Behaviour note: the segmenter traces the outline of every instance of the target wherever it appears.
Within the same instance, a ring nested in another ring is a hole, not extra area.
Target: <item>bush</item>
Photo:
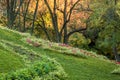
[[[67,76],[66,74],[60,65],[61,64],[59,64],[54,60],[47,59],[49,60],[45,59],[47,60],[44,59],[43,61],[35,62],[35,63],[30,65],[28,68],[23,68],[25,69],[18,70],[14,72],[11,72],[3,74],[0,75],[0,80],[66,80]]]
[[[69,40],[69,44],[72,46],[81,48],[88,49],[88,45],[90,42],[90,40],[85,38],[82,34],[76,32],[75,34],[74,32],[74,34],[70,36]]]

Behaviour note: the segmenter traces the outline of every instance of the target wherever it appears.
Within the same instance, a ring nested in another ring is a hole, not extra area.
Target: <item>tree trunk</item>
[[[68,44],[68,40],[70,36],[67,36],[67,33],[65,37],[64,35],[64,43],[67,44]]]
[[[20,33],[21,31],[21,27],[23,26],[20,25],[21,23],[20,11],[19,9],[19,19],[18,26]]]
[[[119,62],[120,62],[120,57],[117,51],[117,47],[115,46],[113,46],[113,52],[115,56],[116,61]]]
[[[7,0],[7,24],[8,28],[12,29],[13,27],[14,22],[18,14],[19,14],[20,8],[23,2],[23,0],[20,0],[20,3],[18,9],[17,8],[17,1],[15,0]],[[17,10],[16,11],[16,9],[17,9]]]
[[[11,1],[7,0],[7,24],[8,28],[12,29],[10,28],[12,28],[12,24],[11,15],[12,11],[11,13],[11,7],[10,2]]]
[[[61,36],[59,32],[58,25],[58,21],[56,12],[57,8],[56,0],[54,0],[54,1],[53,5],[54,3],[53,11],[51,8],[47,0],[44,0],[45,4],[47,7],[49,11],[52,21],[52,23],[55,33],[56,42],[59,42],[57,43],[61,42]]]
[[[117,50],[117,45],[116,47],[117,43],[116,38],[115,32],[116,34],[116,28],[114,28],[112,38],[113,43],[112,48],[116,61],[120,62],[120,57]]]
[[[115,5],[117,5],[117,1],[119,0],[115,0]]]
[[[67,44],[68,43],[67,34],[67,24],[66,21],[67,22],[67,0],[64,0],[64,4],[65,2],[64,6],[64,10],[63,17],[64,21],[63,24],[64,22],[65,24],[66,22],[66,24],[63,25],[64,29],[64,37],[63,35],[64,39],[63,37],[63,43]]]
[[[33,17],[32,25],[31,32],[31,36],[33,34],[34,28],[34,23],[35,21],[38,8],[39,0],[35,0],[38,2],[36,2],[36,6]]]
[[[27,31],[26,30],[26,16],[28,11],[29,5],[31,0],[29,0],[25,9],[25,12],[23,14],[23,32]]]
[[[56,36],[56,42],[59,42],[57,43],[61,42],[60,36],[59,33],[58,24],[58,20],[56,12],[57,8],[57,4],[56,0],[54,0],[54,3],[53,14],[50,15],[53,15],[52,20],[52,21],[54,28]]]

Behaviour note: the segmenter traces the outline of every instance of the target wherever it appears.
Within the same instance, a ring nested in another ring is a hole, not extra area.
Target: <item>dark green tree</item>
[[[120,45],[120,40],[119,36],[120,32],[119,27],[120,29],[120,22],[119,24],[120,20],[119,9],[118,10],[119,6],[117,6],[117,3],[119,3],[115,0],[106,0],[104,4],[102,4],[98,3],[97,7],[94,10],[94,11],[89,20],[90,21],[89,25],[88,34],[84,36],[86,36],[90,38],[91,40],[90,47],[92,47],[97,50],[98,50],[103,53],[106,54],[111,53],[111,55],[114,55],[116,60],[116,61],[120,61],[119,52],[118,54],[120,46],[119,43]]]

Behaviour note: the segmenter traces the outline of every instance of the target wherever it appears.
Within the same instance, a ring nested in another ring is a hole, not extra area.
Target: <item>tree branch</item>
[[[80,0],[77,0],[70,9],[70,10],[67,14],[68,18],[68,22],[69,22],[72,12],[74,8]]]
[[[67,13],[66,17],[67,15],[68,18],[64,23],[62,28],[60,32],[61,35],[63,31],[66,26],[65,26],[70,20],[72,12],[74,8],[80,0],[79,0],[77,1],[76,1],[70,9],[71,10]]]
[[[51,9],[49,4],[47,0],[44,0],[45,3],[50,13],[51,14],[52,14],[52,9]],[[50,16],[52,16],[53,19],[53,15]]]
[[[72,31],[68,33],[66,37],[68,37],[74,33],[76,32],[80,32],[86,30],[87,28],[88,27],[84,28],[80,28]]]
[[[60,10],[62,9],[57,8],[58,11],[62,13],[64,13],[64,11]]]

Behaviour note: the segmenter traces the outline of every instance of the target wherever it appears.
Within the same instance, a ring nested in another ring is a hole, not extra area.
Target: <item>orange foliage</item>
[[[86,25],[83,20],[86,20],[89,16],[88,12],[84,11],[78,11],[79,7],[80,9],[82,4],[83,8],[87,8],[89,3],[90,3],[90,0],[80,0],[80,1],[76,6],[74,11],[73,9],[73,12],[71,16],[70,23],[69,21],[68,27],[81,27],[79,26],[85,27]],[[40,17],[40,13],[45,14],[45,17],[48,17],[48,19],[46,19],[47,26],[51,27],[52,26],[51,21],[49,18],[50,18],[50,15],[45,13],[49,13],[48,12],[47,8],[44,2],[44,0],[40,0],[39,3],[37,17],[38,20]],[[58,21],[59,23],[58,24],[59,28],[61,28],[63,24],[63,13],[62,13],[58,10],[57,9]],[[35,9],[36,4],[36,0],[31,0],[29,7],[29,10],[28,11],[33,14]],[[57,0],[57,8],[59,8],[62,12],[64,9],[64,2],[65,0]],[[67,0],[68,1],[67,4],[67,13],[73,5],[77,0]],[[54,1],[53,3],[53,1],[55,0],[48,0],[48,4],[49,3],[51,8],[53,8]],[[3,7],[0,7],[0,11],[1,9],[2,8],[4,7],[2,5],[6,4],[3,2],[6,0],[3,0],[0,5],[1,6]],[[24,4],[25,2],[27,5],[28,0],[25,0]]]
[[[81,5],[85,8],[87,8],[90,0],[80,0],[80,1],[76,7],[75,8],[75,9],[72,14],[71,17],[70,21],[68,26],[73,26],[73,24],[76,23],[76,25],[74,25],[74,26],[78,27],[83,26],[84,27],[87,25],[82,21],[88,18],[89,16],[87,12],[83,11],[78,11],[77,8],[78,10],[81,6]],[[39,2],[38,14],[37,15],[41,14],[39,13],[43,13],[43,14],[47,12],[45,11],[48,11],[45,4],[44,5],[44,0],[40,1]],[[57,11],[58,19],[59,25],[58,23],[59,28],[63,27],[60,25],[63,25],[63,15],[58,9]],[[59,8],[62,12],[64,8],[64,0],[57,0],[57,8]],[[35,7],[36,3],[36,1],[34,0],[32,0],[30,4],[29,10],[30,12],[34,12]],[[68,0],[67,5],[67,13],[73,5],[77,0]],[[53,1],[55,0],[48,0],[48,4],[49,3],[51,8],[53,8],[53,4],[54,2]],[[49,23],[50,20],[47,21],[48,24],[47,24],[49,27],[52,26],[50,22]],[[47,18],[49,16],[50,18],[50,15],[47,15]]]

